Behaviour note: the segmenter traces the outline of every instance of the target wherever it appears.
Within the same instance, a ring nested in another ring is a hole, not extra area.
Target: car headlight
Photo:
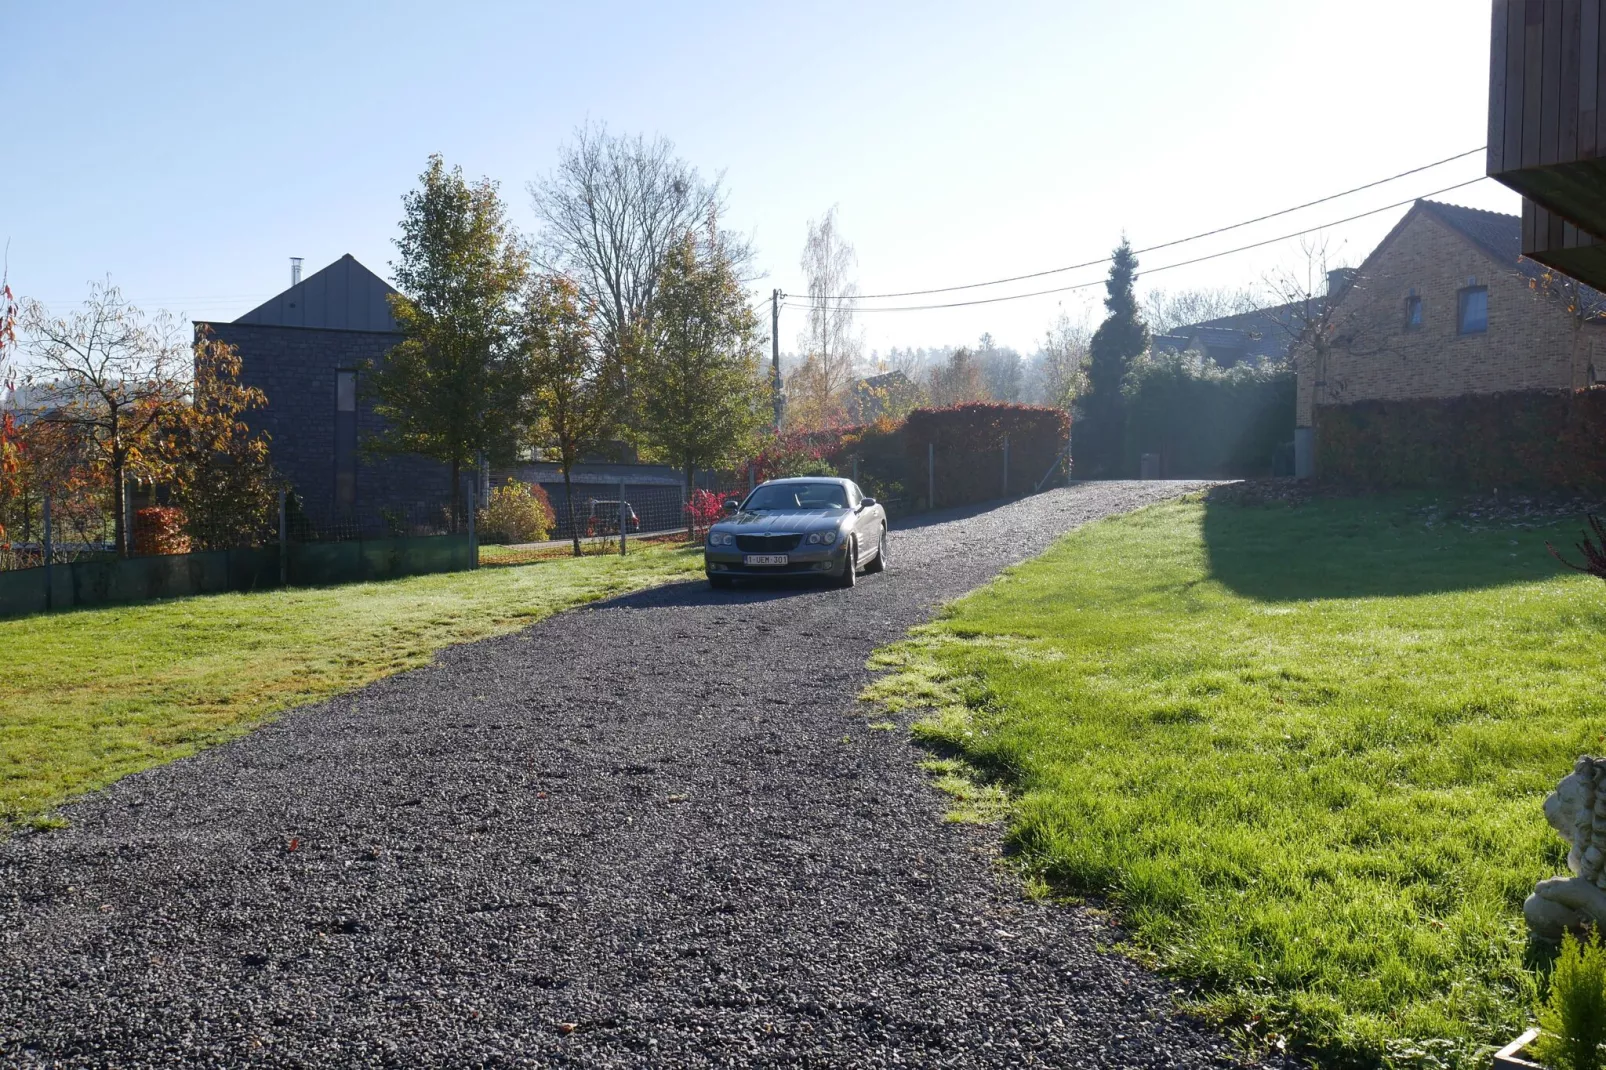
[[[708,543],[712,546],[727,546],[732,544],[734,540],[733,534],[715,532],[708,535]]]
[[[810,533],[807,537],[806,541],[811,544],[818,544],[831,545],[836,541],[837,533],[834,529],[830,531]]]

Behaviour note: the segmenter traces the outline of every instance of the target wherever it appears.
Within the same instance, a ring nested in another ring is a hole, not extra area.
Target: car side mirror
[[[724,500],[722,506],[724,513],[733,513],[738,511],[740,503],[737,499],[732,498]]]
[[[878,504],[876,499],[872,497],[866,497],[861,500],[860,509],[872,507]]]

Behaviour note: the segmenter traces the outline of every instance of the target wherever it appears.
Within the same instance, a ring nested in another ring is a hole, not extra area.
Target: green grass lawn
[[[940,749],[955,751],[976,778],[1008,789],[1008,839],[1029,874],[1057,892],[1105,900],[1129,927],[1131,951],[1200,984],[1202,1010],[1270,1043],[1282,1038],[1328,1065],[1487,1066],[1486,1048],[1524,1028],[1536,988],[1519,907],[1537,879],[1563,870],[1563,842],[1546,827],[1539,804],[1580,753],[1606,751],[1606,585],[1562,570],[1545,554],[1544,539],[1571,544],[1580,523],[1535,527],[1444,520],[1427,497],[1259,506],[1174,502],[1088,527],[968,598],[873,662],[896,671],[870,690],[886,704],[935,707],[918,731]]]
[[[0,827],[43,820],[50,808],[78,793],[241,734],[279,711],[356,688],[389,674],[423,665],[442,647],[515,630],[571,606],[702,573],[700,553],[672,547],[643,545],[626,557],[590,557],[343,586],[206,596],[0,621],[0,644],[9,665],[0,682]]]

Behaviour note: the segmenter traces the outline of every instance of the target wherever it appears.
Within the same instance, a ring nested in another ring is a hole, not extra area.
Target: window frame
[[[333,498],[337,509],[355,509],[357,496],[358,390],[358,373],[356,369],[341,368],[336,370],[334,406],[334,441],[332,453],[334,476]]]
[[[1488,287],[1484,285],[1469,285],[1457,290],[1457,336],[1479,335],[1487,333],[1489,324]],[[1475,327],[1467,327],[1467,310],[1469,298],[1480,293],[1482,297],[1482,320],[1480,325]]]
[[[1404,308],[1404,330],[1409,331],[1421,330],[1423,324],[1423,303],[1420,295],[1412,294],[1405,297]]]

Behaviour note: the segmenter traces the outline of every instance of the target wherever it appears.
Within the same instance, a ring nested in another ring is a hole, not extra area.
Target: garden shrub
[[[1549,488],[1598,493],[1606,490],[1606,389],[1572,391],[1533,391],[1394,401],[1366,401],[1316,408],[1316,473],[1325,480],[1385,487],[1422,487],[1437,486]]]
[[[1161,353],[1140,355],[1129,371],[1124,388],[1125,416],[1124,469],[1129,476],[1140,473],[1140,454],[1158,454],[1161,477],[1251,477],[1272,475],[1275,453],[1294,438],[1295,377],[1285,365],[1223,368],[1195,353]]]
[[[482,541],[494,543],[519,543],[543,541],[549,538],[555,522],[553,511],[546,492],[539,485],[511,481],[493,490],[485,508],[480,511],[477,519],[479,536]]]
[[[184,554],[191,552],[191,540],[185,532],[186,518],[184,511],[175,507],[153,506],[135,510],[134,518],[133,542],[135,556]]]
[[[1602,1064],[1601,1050],[1606,1038],[1606,949],[1601,946],[1599,932],[1593,930],[1587,942],[1581,943],[1571,934],[1565,934],[1551,977],[1549,997],[1539,1011],[1541,1034],[1532,1046],[1534,1053],[1544,1065],[1555,1070],[1599,1070]]]
[[[691,523],[694,529],[707,529],[724,514],[723,503],[729,495],[705,489],[696,489],[689,497],[686,508]]]
[[[832,428],[820,430],[791,431],[769,437],[760,450],[738,473],[744,477],[747,467],[752,469],[756,483],[773,479],[806,476],[829,476],[839,474],[830,458],[839,448],[848,429]]]
[[[1006,435],[1009,441],[1007,493],[1014,496],[1030,493],[1064,451],[1070,431],[1070,417],[1064,410],[1048,407],[977,402],[940,409],[916,409],[907,417],[901,433],[912,490],[923,499],[928,487],[928,445],[935,447],[935,502],[927,503],[933,508],[975,503],[1005,496],[1003,445]]]

